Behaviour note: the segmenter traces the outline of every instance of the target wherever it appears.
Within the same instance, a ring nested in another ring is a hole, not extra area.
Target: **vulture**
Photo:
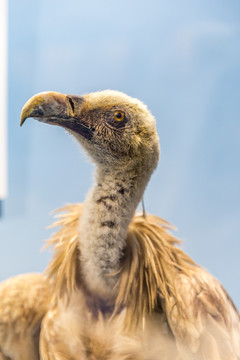
[[[238,312],[227,292],[215,278],[191,259],[179,246],[179,240],[170,233],[173,228],[168,222],[154,215],[134,214],[150,178],[158,163],[160,150],[154,117],[142,102],[118,91],[107,90],[79,96],[66,95],[56,92],[43,92],[34,96],[24,105],[21,115],[21,126],[28,117],[44,123],[61,126],[72,135],[87,153],[96,166],[94,183],[83,204],[67,205],[59,211],[54,225],[58,228],[46,245],[53,250],[53,257],[44,273],[19,275],[3,282],[0,286],[0,360],[221,360],[240,360],[240,321]]]

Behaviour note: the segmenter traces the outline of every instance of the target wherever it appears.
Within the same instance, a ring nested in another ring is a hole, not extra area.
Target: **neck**
[[[83,274],[83,279],[87,279],[86,287],[92,292],[99,294],[103,297],[110,297],[114,296],[117,290],[115,286],[118,280],[118,276],[113,274],[119,271],[124,254],[126,245],[127,230],[138,204],[141,199],[150,175],[145,172],[134,169],[121,169],[118,171],[102,170],[98,169],[96,175],[96,181],[85,202],[82,216],[80,222],[80,247],[81,255],[80,259],[81,265],[81,270]]]

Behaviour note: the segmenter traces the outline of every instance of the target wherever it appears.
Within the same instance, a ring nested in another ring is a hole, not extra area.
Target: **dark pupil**
[[[119,119],[121,119],[123,115],[121,114],[123,113],[118,112],[117,114],[116,112],[116,117]]]

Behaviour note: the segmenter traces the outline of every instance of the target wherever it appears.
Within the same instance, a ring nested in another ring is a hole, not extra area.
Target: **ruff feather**
[[[50,227],[51,228],[59,227],[59,229],[46,243],[43,249],[51,247],[54,251],[54,254],[52,259],[45,271],[46,276],[54,280],[54,290],[55,298],[66,296],[68,298],[71,293],[78,287],[80,278],[79,263],[79,254],[78,241],[79,233],[78,229],[79,225],[79,219],[82,213],[83,204],[74,204],[72,205],[68,205],[55,211],[57,219]]]
[[[180,240],[173,236],[169,231],[175,228],[172,225],[157,216],[149,215],[135,215],[128,229],[127,240],[126,255],[119,271],[111,276],[118,276],[118,293],[115,303],[115,309],[113,313],[113,317],[118,313],[121,308],[126,307],[126,318],[125,322],[127,328],[137,325],[141,320],[144,326],[145,316],[154,311],[160,311],[164,310],[169,312],[176,303],[181,310],[181,301],[178,296],[174,283],[177,274],[181,272],[189,275],[193,272],[196,265],[191,258],[187,255],[176,245],[180,244]],[[53,258],[46,270],[46,275],[54,280],[55,292],[55,302],[60,297],[66,296],[68,300],[73,291],[80,286],[80,277],[81,265],[79,262],[79,254],[81,250],[79,247],[79,219],[82,213],[83,204],[75,204],[56,210],[61,213],[57,215],[58,219],[51,227],[61,227],[47,242],[46,247],[53,247],[54,253]]]

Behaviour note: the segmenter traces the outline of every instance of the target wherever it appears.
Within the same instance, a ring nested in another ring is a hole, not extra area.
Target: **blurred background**
[[[240,288],[239,284],[240,264],[240,160],[240,4],[238,0],[196,0],[147,0],[116,1],[108,0],[69,1],[51,0],[9,0],[8,109],[8,197],[3,203],[3,212],[0,221],[0,281],[18,273],[43,271],[50,258],[50,253],[40,251],[44,241],[54,231],[45,229],[54,220],[51,211],[67,203],[83,202],[92,181],[94,169],[73,139],[60,128],[48,126],[29,119],[23,128],[18,127],[21,108],[28,99],[37,92],[52,90],[72,94],[80,94],[108,88],[120,90],[145,102],[156,118],[161,142],[161,161],[150,182],[145,195],[145,204],[147,211],[163,217],[177,226],[177,235],[184,240],[183,249],[219,279],[240,309]]]

